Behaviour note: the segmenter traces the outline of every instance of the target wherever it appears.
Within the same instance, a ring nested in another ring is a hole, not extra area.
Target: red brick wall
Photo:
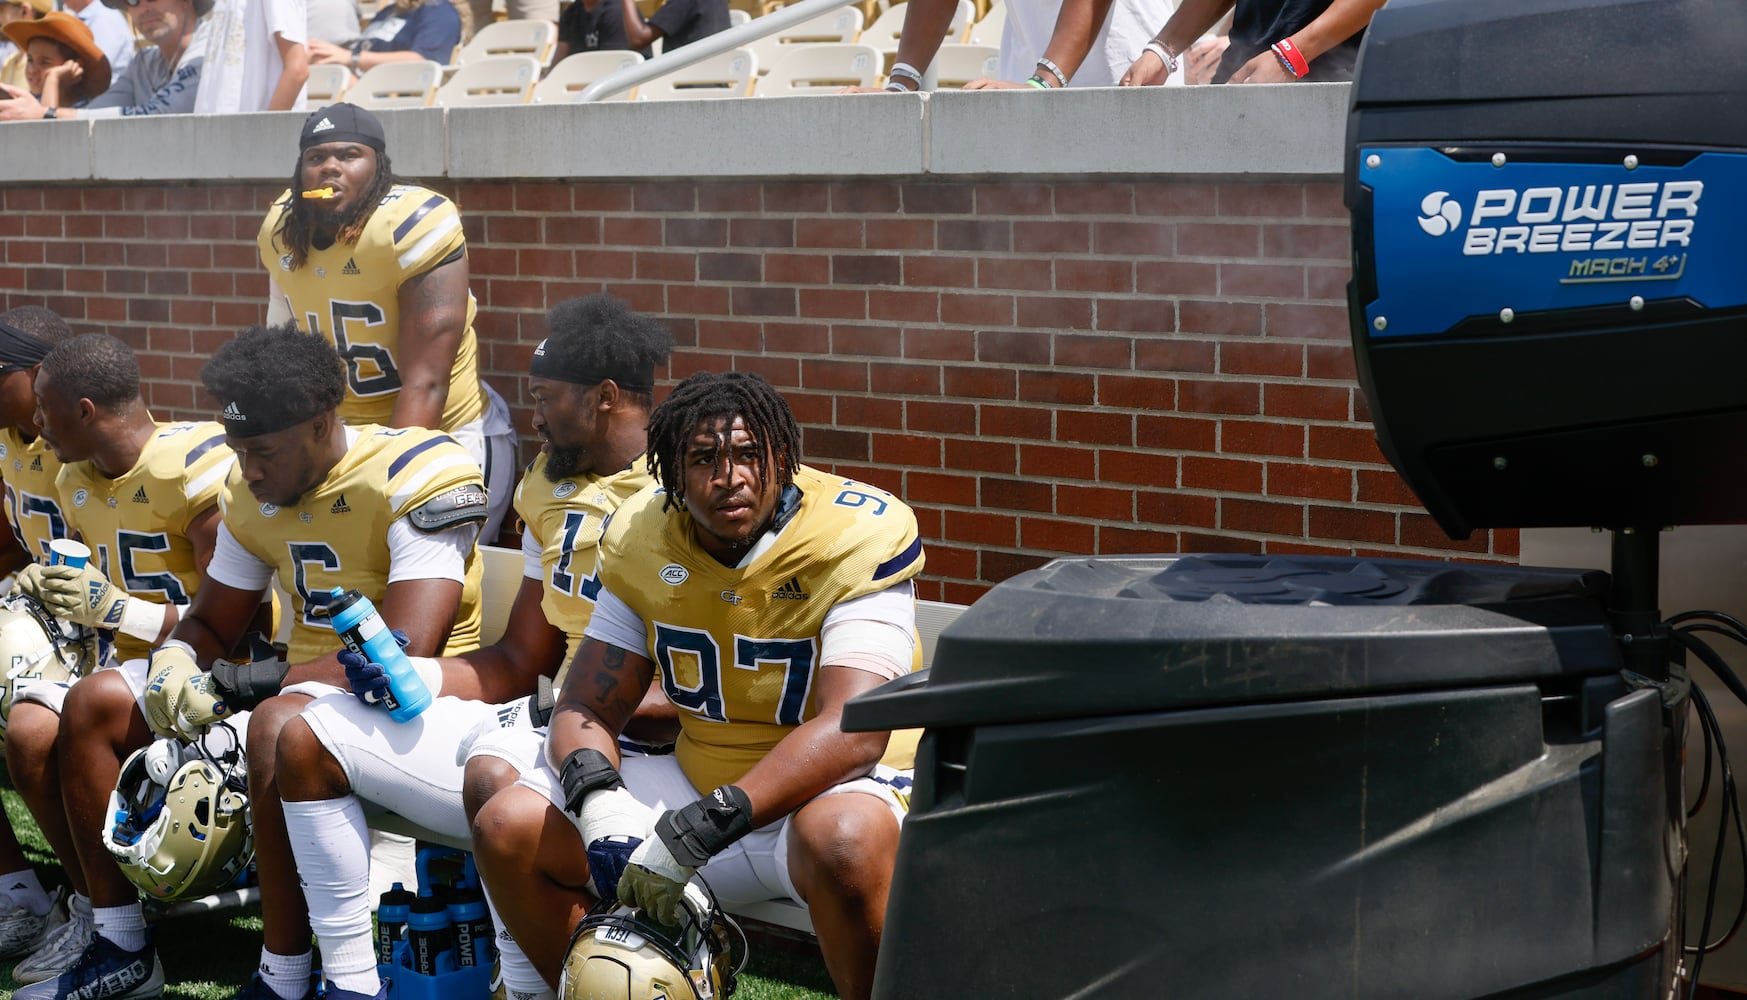
[[[923,596],[967,602],[998,581],[1059,554],[1196,551],[1422,555],[1515,560],[1516,531],[1481,532],[1462,544],[1446,539],[1379,455],[1354,373],[1346,323],[1347,229],[1337,183],[1117,182],[448,183],[436,185],[459,199],[469,232],[483,365],[527,427],[524,370],[549,305],[603,289],[668,319],[679,344],[671,370],[754,369],[784,388],[803,425],[807,459],[894,490],[917,509],[929,549]],[[208,416],[196,394],[201,361],[238,326],[259,321],[266,288],[252,240],[275,186],[5,189],[0,195],[0,306],[46,303],[84,329],[108,330],[139,348],[153,406],[163,415]]]

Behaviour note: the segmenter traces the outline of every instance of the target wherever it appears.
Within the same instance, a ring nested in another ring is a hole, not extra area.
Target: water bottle
[[[494,932],[488,908],[481,890],[471,887],[456,887],[449,896],[448,911],[454,930],[456,966],[460,968],[475,966],[489,966],[494,958],[492,953]]]
[[[417,898],[415,894],[405,889],[402,883],[397,882],[380,897],[377,914],[377,933],[376,944],[377,964],[382,965],[395,965],[394,946],[399,940],[407,925],[411,905]]]
[[[406,722],[418,716],[432,701],[429,690],[407,658],[371,601],[355,589],[347,591],[335,586],[326,609],[331,625],[346,648],[383,667],[389,679],[389,690],[384,699],[384,705],[395,722]]]
[[[407,931],[412,970],[422,976],[433,976],[455,971],[454,936],[446,904],[443,900],[434,896],[418,896],[409,907]]]

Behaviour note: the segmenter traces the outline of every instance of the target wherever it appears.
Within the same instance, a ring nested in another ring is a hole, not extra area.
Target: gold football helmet
[[[173,740],[160,739],[129,755],[110,798],[109,817],[103,832],[104,844],[128,879],[150,897],[165,902],[203,896],[236,883],[254,857],[242,754],[234,748],[223,754],[211,753],[205,743],[225,738],[214,733],[187,747]]]
[[[32,684],[66,682],[91,671],[97,665],[98,639],[94,630],[57,619],[34,598],[24,594],[13,594],[0,600],[0,729],[4,729],[17,697]]]
[[[637,910],[607,900],[596,906],[578,925],[562,970],[558,990],[560,1000],[711,1000],[732,995],[746,956],[745,936],[731,919],[719,911],[707,891],[695,880],[685,890],[686,917],[679,928],[665,927]],[[733,939],[738,937],[740,962],[732,963]]]

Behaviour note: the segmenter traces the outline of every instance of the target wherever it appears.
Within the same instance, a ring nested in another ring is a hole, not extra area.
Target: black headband
[[[23,330],[4,322],[0,322],[0,364],[28,367],[39,364],[50,350],[51,345]]]
[[[601,373],[585,370],[571,370],[563,365],[545,351],[547,340],[543,340],[536,346],[530,366],[530,373],[532,377],[583,385],[593,385],[608,379],[613,380],[620,388],[637,392],[652,392],[654,387],[652,365],[633,372]]]
[[[319,414],[300,414],[292,412],[288,407],[271,399],[252,400],[245,405],[241,400],[228,401],[221,412],[221,420],[227,435],[236,438],[248,438],[279,431],[311,419]]]

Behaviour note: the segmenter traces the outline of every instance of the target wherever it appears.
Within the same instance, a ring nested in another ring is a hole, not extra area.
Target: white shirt
[[[1115,86],[1159,30],[1168,21],[1175,7],[1171,0],[1115,0],[1080,67],[1067,82],[1072,87]],[[1037,60],[1048,49],[1062,6],[1062,0],[1006,0],[1008,13],[1000,45],[997,78],[1011,82],[1024,82],[1038,71]],[[1046,73],[1044,78],[1053,86],[1056,81]]]
[[[302,45],[307,39],[307,17],[305,0],[218,0],[209,18],[214,25],[194,109],[196,113],[260,112],[266,110],[285,68],[274,36]],[[301,89],[292,109],[303,109],[305,104]]]

